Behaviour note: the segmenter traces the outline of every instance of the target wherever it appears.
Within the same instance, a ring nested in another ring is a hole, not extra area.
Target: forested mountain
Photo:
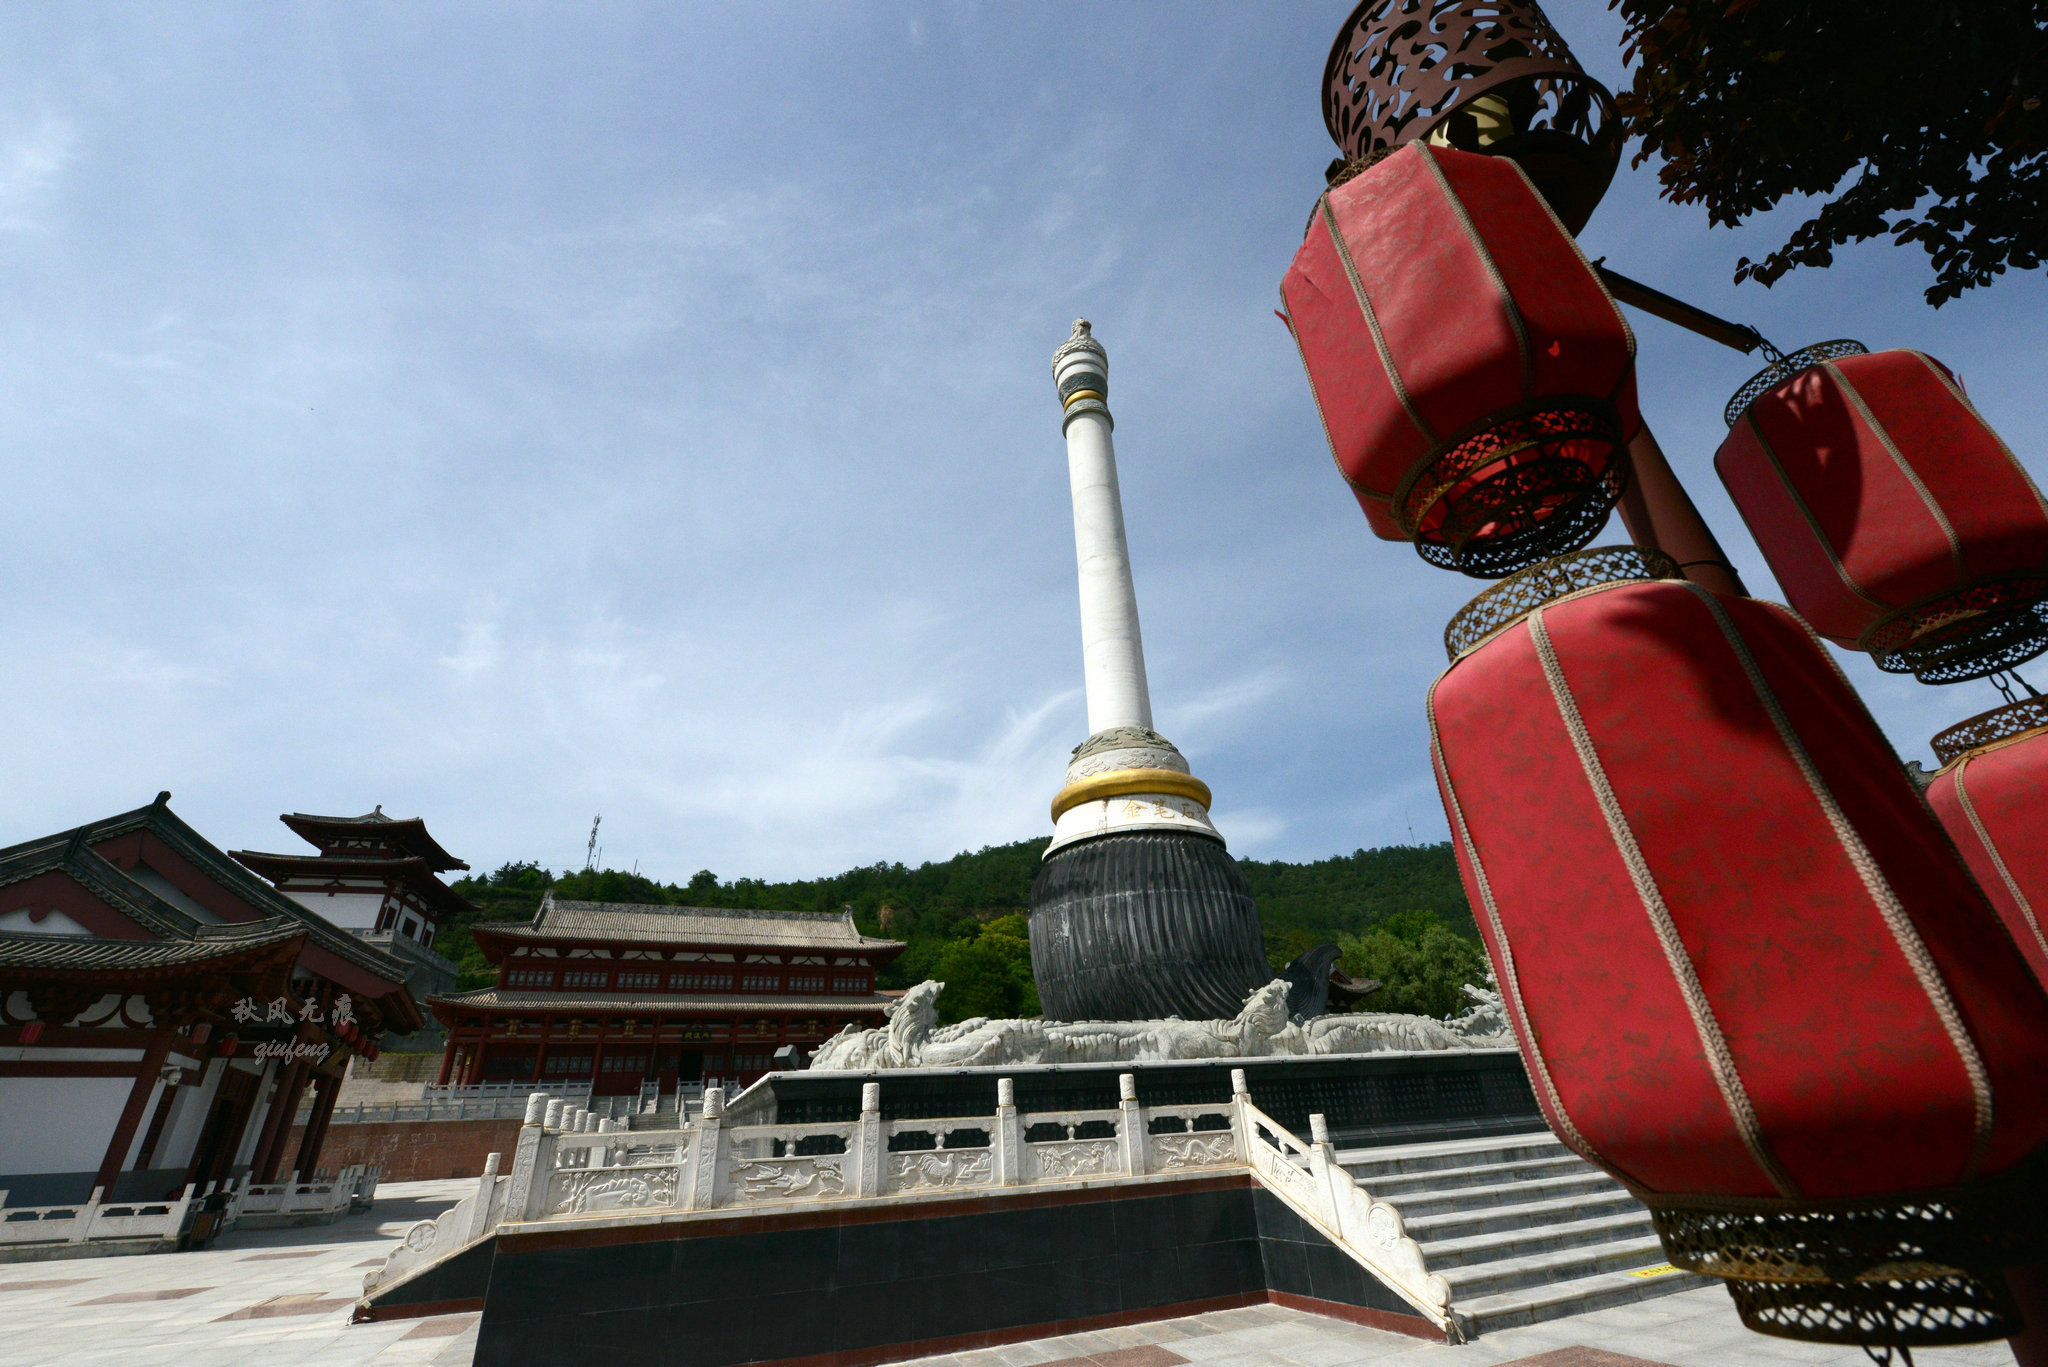
[[[882,975],[883,986],[904,987],[931,976],[948,981],[942,1014],[953,1020],[972,1014],[1036,1014],[1022,914],[1047,840],[1035,839],[968,852],[914,867],[881,862],[820,879],[779,882],[745,878],[722,880],[706,869],[684,883],[661,884],[638,874],[609,869],[556,875],[532,863],[513,863],[453,886],[480,910],[474,921],[530,918],[548,887],[560,898],[615,902],[836,912],[849,906],[863,932],[908,941],[909,949]],[[1387,981],[1387,990],[1367,1000],[1366,1009],[1447,1012],[1458,1008],[1457,985],[1482,973],[1474,926],[1448,844],[1369,849],[1310,863],[1241,861],[1260,910],[1269,956],[1276,967],[1318,942],[1335,941],[1344,947],[1347,970]],[[462,965],[465,986],[484,984],[491,976],[464,925],[443,923],[437,947]]]

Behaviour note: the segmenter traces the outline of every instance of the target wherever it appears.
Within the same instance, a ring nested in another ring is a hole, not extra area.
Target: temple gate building
[[[385,1031],[414,1032],[423,1022],[400,959],[336,926],[258,878],[171,813],[166,792],[143,808],[0,850],[0,1188],[9,1207],[85,1201],[97,1187],[110,1200],[159,1200],[193,1184],[249,1178],[263,1183],[315,1168],[349,1056],[375,1056]],[[311,1120],[298,1144],[291,1144],[292,1118],[310,1089]]]
[[[557,901],[550,892],[532,921],[473,925],[477,947],[498,970],[497,986],[433,999],[428,1005],[450,1033],[440,1077],[443,1085],[590,1081],[594,1096],[632,1094],[655,1082],[663,1092],[710,1079],[747,1084],[773,1068],[773,1054],[785,1044],[811,1051],[846,1025],[878,1026],[891,999],[875,991],[875,972],[905,949],[903,942],[865,937],[845,914]]]
[[[287,813],[279,820],[319,851],[312,855],[235,851],[232,857],[272,882],[280,892],[321,915],[325,920],[382,949],[407,965],[406,983],[417,1002],[454,989],[460,976],[457,965],[432,949],[441,922],[475,910],[436,875],[470,867],[444,850],[428,833],[421,818],[391,818],[378,807],[371,813],[353,818]],[[432,1039],[411,1046],[430,1053],[441,1041]],[[406,1048],[405,1042],[393,1040],[393,1049]]]

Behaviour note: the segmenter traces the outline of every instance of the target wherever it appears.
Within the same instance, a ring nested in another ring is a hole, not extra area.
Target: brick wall
[[[521,1124],[519,1117],[494,1120],[463,1120],[331,1125],[317,1167],[331,1173],[354,1163],[382,1165],[382,1183],[480,1176],[489,1152],[501,1153],[501,1170],[509,1171]],[[295,1153],[303,1129],[295,1126],[287,1153]]]

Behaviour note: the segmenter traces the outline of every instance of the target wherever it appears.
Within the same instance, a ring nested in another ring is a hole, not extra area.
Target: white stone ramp
[[[1547,1130],[1521,1135],[1340,1151],[1337,1161],[1374,1198],[1398,1209],[1406,1235],[1420,1243],[1428,1270],[1451,1283],[1453,1314],[1468,1338],[1503,1328],[1532,1324],[1710,1285],[1713,1279],[1669,1267],[1647,1209],[1611,1177],[1573,1154]]]

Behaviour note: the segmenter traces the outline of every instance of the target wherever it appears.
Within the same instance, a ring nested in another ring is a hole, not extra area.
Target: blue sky
[[[1078,315],[1111,350],[1119,455],[1157,719],[1216,791],[1215,819],[1241,856],[1299,858],[1444,836],[1421,717],[1445,619],[1479,587],[1370,536],[1330,464],[1274,295],[1333,150],[1319,120],[1318,79],[1346,4],[6,6],[0,17],[0,441],[10,478],[0,584],[0,843],[175,794],[175,808],[222,845],[291,848],[279,811],[416,813],[471,863],[580,864],[590,817],[602,811],[606,862],[666,878],[811,875],[1044,834],[1066,752],[1085,732],[1064,453],[1046,359]],[[1782,241],[1790,216],[1727,232],[1656,198],[1653,166],[1623,173],[1583,238],[1591,255],[1792,345],[1841,335],[1925,349],[1951,365],[2038,479],[2048,478],[2048,288],[2036,273],[1930,311],[1921,254],[1869,244],[1768,290],[1729,284],[1734,261]],[[1724,399],[1755,367],[1749,359],[1639,318],[1645,414],[1755,591],[1777,591],[1710,470]],[[1937,728],[1998,701],[1985,683],[1931,690],[1846,658],[1851,675],[1909,758]],[[1549,11],[1596,75],[1621,81],[1618,22],[1601,4],[1560,0]]]

